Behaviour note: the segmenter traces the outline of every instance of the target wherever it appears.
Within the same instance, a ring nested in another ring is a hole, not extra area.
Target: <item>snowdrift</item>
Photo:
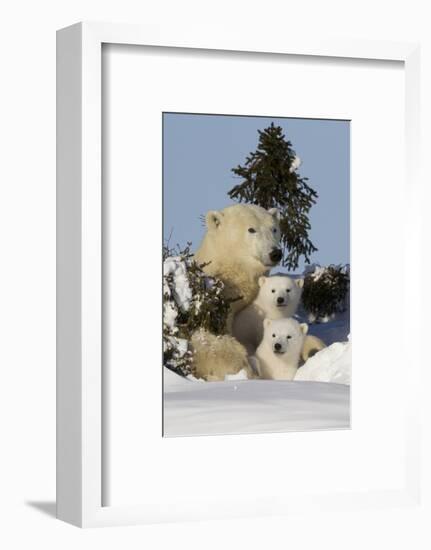
[[[188,380],[180,377],[172,372],[165,379],[164,410],[164,435],[169,437],[178,436],[300,431],[334,429],[348,429],[350,425],[350,389],[348,385],[318,382],[290,381],[249,380],[203,383]],[[175,376],[180,380],[171,380]]]
[[[308,360],[298,371],[295,377],[296,381],[313,381],[337,383],[350,385],[351,379],[351,344],[350,341],[346,343],[337,342],[322,350]]]

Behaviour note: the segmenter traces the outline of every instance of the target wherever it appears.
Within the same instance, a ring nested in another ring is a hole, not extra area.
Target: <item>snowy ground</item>
[[[351,344],[348,340],[349,328],[349,315],[347,312],[326,323],[311,324],[309,331],[324,340],[328,347],[311,358],[298,371],[294,381],[244,380],[241,374],[226,381],[210,383],[183,378],[164,368],[164,435],[169,437],[178,436],[298,431],[346,429],[350,428],[350,390]],[[298,320],[305,320],[299,311]]]
[[[350,386],[341,384],[318,382],[250,380],[202,383],[182,379],[173,373],[166,371],[165,383],[164,408],[164,436],[206,435],[294,431],[336,429],[348,429],[350,423],[349,407]],[[179,378],[180,383],[167,380],[171,376]]]

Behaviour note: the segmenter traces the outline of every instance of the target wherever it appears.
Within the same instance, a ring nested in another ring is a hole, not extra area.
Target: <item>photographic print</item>
[[[350,428],[351,339],[350,330],[350,121],[343,120],[180,113],[163,113],[163,435],[167,437],[341,429]]]

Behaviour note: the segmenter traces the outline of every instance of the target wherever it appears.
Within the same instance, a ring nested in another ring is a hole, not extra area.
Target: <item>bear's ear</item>
[[[278,221],[280,221],[281,217],[280,211],[276,208],[271,208],[267,211]]]
[[[266,328],[270,326],[271,324],[271,319],[265,318],[263,322],[264,329],[265,328]]]
[[[206,221],[206,225],[209,231],[210,230],[216,229],[220,226],[223,215],[223,213],[219,211],[209,211],[206,215],[205,219]]]
[[[300,326],[301,332],[305,335],[307,334],[308,330],[308,324],[304,323],[301,323]]]
[[[298,279],[295,279],[295,282],[299,288],[303,288],[304,284],[304,279],[302,278]]]
[[[265,284],[266,278],[265,276],[261,276],[260,278],[259,276],[258,283],[259,287],[261,287]]]

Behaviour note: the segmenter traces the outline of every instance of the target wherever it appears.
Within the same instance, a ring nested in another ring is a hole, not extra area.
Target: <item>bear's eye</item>
[[[273,233],[276,234],[277,233],[277,229],[275,228],[273,228]]]
[[[256,233],[256,230],[255,229],[251,227],[251,228],[248,229],[248,232],[254,234],[252,233]]]
[[[291,339],[291,335],[287,335],[287,339]]]
[[[277,336],[274,334],[272,334],[272,337],[275,338]]]
[[[291,289],[289,287],[288,289],[287,287],[286,292],[289,293]]]
[[[274,293],[275,293],[275,289],[272,289],[271,292]]]

